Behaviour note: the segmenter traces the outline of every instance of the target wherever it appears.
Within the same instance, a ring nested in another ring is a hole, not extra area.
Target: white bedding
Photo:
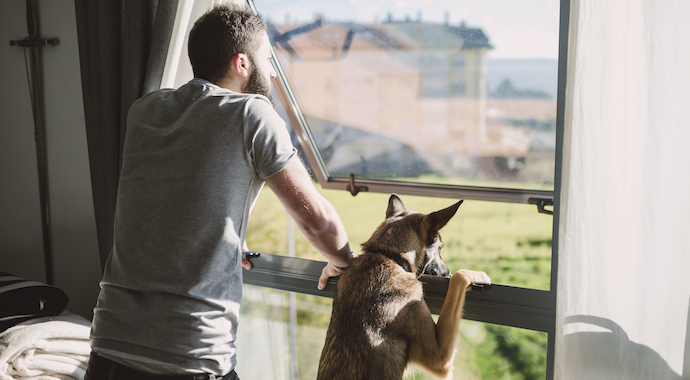
[[[10,328],[0,333],[0,380],[34,379],[39,380],[72,379],[83,380],[91,349],[89,339],[90,321],[78,316],[58,316],[35,319]]]

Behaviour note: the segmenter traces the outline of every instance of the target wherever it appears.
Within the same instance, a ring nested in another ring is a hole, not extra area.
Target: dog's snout
[[[446,264],[439,258],[430,262],[426,267],[424,273],[430,275],[443,277],[450,278],[450,272]]]

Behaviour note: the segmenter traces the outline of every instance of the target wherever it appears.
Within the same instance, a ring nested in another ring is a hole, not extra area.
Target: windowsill
[[[547,332],[555,332],[555,302],[549,300],[549,291],[521,288],[495,284],[490,289],[469,291],[466,299],[464,318],[477,321]],[[261,253],[261,257],[252,259],[253,269],[243,271],[244,283],[271,288],[333,298],[338,280],[332,277],[324,290],[318,291],[316,284],[326,262]],[[432,313],[439,314],[447,292],[449,279],[425,275],[421,277],[424,284],[425,299]],[[545,304],[552,307],[548,309],[542,308]]]

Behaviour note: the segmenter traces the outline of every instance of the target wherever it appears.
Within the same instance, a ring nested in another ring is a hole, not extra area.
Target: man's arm
[[[290,161],[285,168],[276,174],[266,179],[266,183],[276,195],[307,239],[330,262],[323,270],[319,279],[318,288],[323,290],[329,277],[337,276],[342,272],[334,266],[343,268],[349,266],[352,260],[352,253],[349,247],[346,231],[334,207],[318,192],[300,159],[296,155]]]

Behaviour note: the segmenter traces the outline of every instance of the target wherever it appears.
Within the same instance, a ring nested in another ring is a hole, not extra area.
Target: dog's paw
[[[491,281],[490,277],[483,271],[474,271],[466,269],[461,269],[456,272],[456,274],[461,276],[465,281],[467,283],[467,287],[469,287],[473,284],[478,283],[490,285]]]

